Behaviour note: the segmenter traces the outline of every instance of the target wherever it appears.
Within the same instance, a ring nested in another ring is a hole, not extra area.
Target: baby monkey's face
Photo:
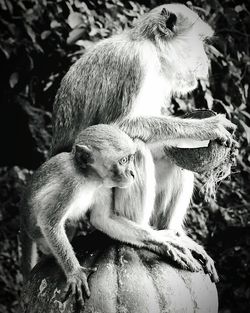
[[[89,179],[96,180],[106,187],[111,188],[115,187],[122,188],[126,188],[130,186],[133,182],[135,177],[134,158],[135,152],[134,145],[132,145],[132,150],[130,146],[126,146],[127,148],[125,153],[124,149],[112,148],[112,145],[108,148],[104,150],[94,149],[88,147],[83,145],[76,145],[74,158],[77,167],[87,175]]]
[[[112,163],[110,170],[110,174],[106,182],[110,181],[114,188],[115,187],[122,188],[126,188],[130,186],[133,182],[135,177],[134,162],[134,154],[130,154],[124,156],[117,161]]]
[[[115,187],[122,188],[126,188],[130,186],[133,182],[135,177],[134,160],[134,154],[127,154],[115,159],[116,158],[107,160],[105,160],[99,168],[99,173],[103,173],[100,175],[103,176],[103,184],[107,187],[111,188]]]

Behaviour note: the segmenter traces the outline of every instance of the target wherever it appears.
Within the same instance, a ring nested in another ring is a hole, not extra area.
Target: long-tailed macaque
[[[135,184],[125,190],[115,190],[115,209],[125,216],[138,222],[138,212],[145,212],[140,216],[141,222],[148,224],[150,220],[153,227],[160,229],[171,229],[178,232],[182,231],[182,223],[193,192],[193,173],[179,168],[168,160],[163,151],[163,146],[167,144],[168,140],[189,139],[198,140],[218,140],[223,144],[229,144],[233,141],[230,132],[236,127],[222,115],[213,116],[202,120],[196,119],[183,119],[162,114],[162,108],[168,106],[172,95],[177,94],[185,94],[196,88],[198,79],[208,78],[208,59],[204,49],[204,41],[213,35],[211,27],[200,19],[197,14],[182,4],[167,4],[156,8],[141,17],[132,28],[108,39],[102,40],[84,54],[69,70],[62,81],[54,102],[53,122],[52,155],[65,151],[70,151],[77,135],[82,129],[94,124],[115,122],[132,138],[138,138],[145,143],[144,149],[147,153],[151,152],[154,158],[155,169],[147,168],[142,175],[140,182],[147,186],[149,191],[146,197],[152,195],[150,202],[154,202],[154,195],[156,191],[155,208],[152,216],[148,204],[145,209],[139,199],[144,199],[142,187]],[[150,185],[147,178],[155,170],[156,187]],[[197,247],[195,243],[187,239],[186,244],[191,251]],[[178,240],[169,234],[169,240]],[[176,247],[172,246],[173,252]]]
[[[67,278],[66,289],[76,295],[76,299],[82,305],[84,304],[83,289],[86,296],[90,295],[87,279],[89,274],[95,270],[81,267],[75,255],[71,243],[70,226],[85,216],[88,211],[91,225],[113,238],[137,247],[142,247],[158,253],[166,257],[172,256],[170,247],[174,243],[150,228],[136,223],[114,212],[113,207],[112,187],[117,187],[122,189],[130,186],[137,178],[134,166],[134,156],[139,159],[141,154],[140,146],[133,142],[131,138],[115,126],[99,124],[87,128],[79,133],[71,152],[63,152],[53,157],[43,164],[32,176],[23,199],[21,217],[22,269],[25,281],[31,269],[37,262],[37,245],[44,254],[53,254],[62,268]],[[181,255],[177,257],[177,261],[182,268],[191,263],[194,271],[200,269],[199,263],[193,264],[190,256],[186,255],[182,258],[183,251],[176,245]],[[146,154],[143,159],[148,162]]]

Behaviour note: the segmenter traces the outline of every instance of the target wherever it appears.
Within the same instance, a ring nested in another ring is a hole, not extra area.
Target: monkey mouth
[[[129,180],[131,179],[124,181],[125,180],[117,182],[117,187],[121,189],[123,189],[127,188],[132,185],[132,184],[134,180],[134,179]]]

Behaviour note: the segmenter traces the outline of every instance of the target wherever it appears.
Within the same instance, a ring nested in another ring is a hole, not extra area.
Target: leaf
[[[76,40],[76,45],[83,47],[86,49],[88,49],[94,45],[93,41],[85,40],[78,40],[77,42]]]
[[[207,90],[209,89],[207,89],[204,96],[205,100],[206,100],[208,109],[212,109],[213,107],[214,99],[210,91]]]
[[[11,58],[10,57],[11,50],[9,48],[0,46],[0,50],[2,51],[6,58],[7,59]]]
[[[25,22],[25,27],[27,32],[33,43],[36,43],[36,35],[32,28],[26,23]]]
[[[73,29],[80,25],[84,22],[84,20],[82,16],[83,15],[77,12],[71,12],[69,16],[68,17],[68,21],[67,21],[69,26]]]
[[[47,31],[43,31],[41,34],[41,39],[44,40],[48,38],[50,36],[51,32],[52,31],[45,30]]]
[[[7,9],[7,8],[6,4],[4,0],[0,0],[0,5],[1,9],[6,11]]]
[[[246,125],[246,123],[241,120],[239,121],[242,126],[243,127],[245,131],[246,137],[248,144],[250,144],[250,127]]]
[[[13,72],[15,73],[12,73],[9,79],[9,83],[11,88],[14,88],[18,82],[19,80],[19,74],[17,72]]]
[[[50,24],[50,27],[53,29],[58,28],[62,25],[60,23],[55,20],[53,20]]]
[[[241,5],[237,5],[235,8],[235,10],[238,14],[239,13],[243,11],[244,11],[244,9]]]
[[[78,40],[82,38],[85,33],[85,29],[81,28],[77,28],[75,29],[74,29],[70,32],[68,37],[67,40],[67,44],[69,45],[73,44]]]
[[[249,113],[246,111],[241,111],[240,114],[244,115],[248,120],[250,123],[250,113]]]

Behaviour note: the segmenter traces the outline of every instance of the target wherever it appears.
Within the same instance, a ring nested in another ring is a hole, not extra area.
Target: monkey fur
[[[183,221],[192,195],[194,178],[193,173],[187,170],[182,170],[168,159],[164,152],[164,147],[171,140],[187,139],[198,140],[218,140],[223,144],[230,145],[232,141],[231,131],[236,127],[222,115],[218,115],[207,118],[206,122],[198,119],[183,119],[162,114],[162,109],[168,107],[171,97],[176,94],[181,95],[190,92],[197,87],[197,79],[207,79],[209,63],[204,47],[204,40],[214,35],[211,27],[200,19],[197,14],[182,4],[167,4],[156,8],[141,17],[132,28],[110,38],[101,41],[83,55],[69,70],[62,81],[55,100],[53,112],[53,133],[51,154],[54,155],[63,151],[70,151],[74,141],[80,131],[88,126],[101,123],[118,123],[120,128],[126,132],[131,138],[137,138],[145,143],[144,151],[151,153],[154,161],[150,166],[155,168],[145,169],[144,173],[140,173],[141,179],[126,190],[115,189],[116,199],[115,207],[128,217],[137,222],[138,212],[143,211],[146,217],[139,217],[159,230],[173,230],[182,234],[184,243]],[[152,216],[149,205],[145,209],[141,200],[148,196],[142,196],[142,181],[151,195],[150,203],[155,202],[155,208]],[[196,244],[187,238],[187,246],[190,251],[198,249]],[[150,186],[150,182],[144,175],[149,177],[151,172],[155,172],[155,185]],[[169,231],[169,241],[172,238]]]
[[[105,233],[109,236],[137,247],[142,247],[170,258],[170,246],[174,242],[169,242],[166,237],[151,229],[141,218],[145,218],[145,212],[137,212],[138,216],[129,220],[125,217],[128,214],[121,214],[119,207],[113,210],[112,188],[124,189],[133,184],[137,177],[134,165],[134,154],[138,160],[142,157],[144,143],[141,148],[138,141],[133,142],[130,137],[114,126],[100,124],[95,126],[91,126],[79,133],[74,144],[71,152],[64,152],[56,155],[42,165],[33,175],[25,193],[22,205],[21,220],[22,270],[25,281],[37,260],[36,250],[37,246],[45,254],[53,254],[61,266],[67,278],[66,294],[72,291],[80,305],[84,305],[84,296],[90,296],[87,278],[95,269],[81,268],[70,243],[72,231],[69,227],[88,214],[90,222],[95,228]],[[191,262],[191,256],[185,255],[178,265],[185,267],[188,262],[192,264],[194,270],[200,270],[200,265]],[[153,162],[151,154],[147,151],[143,154],[144,162]],[[183,254],[182,247],[178,247],[180,255],[179,260]],[[115,202],[120,203],[118,192]],[[142,196],[150,194],[142,192]],[[137,219],[139,223],[132,222]]]
[[[109,219],[112,197],[111,188],[115,187],[124,188],[129,186],[134,180],[134,165],[133,160],[135,152],[135,146],[132,140],[124,133],[114,126],[98,125],[85,129],[78,135],[71,153],[62,153],[53,157],[42,165],[33,175],[25,194],[21,214],[21,240],[23,244],[22,255],[22,268],[25,280],[36,261],[36,244],[44,254],[53,254],[61,266],[67,278],[68,287],[77,294],[78,298],[83,302],[82,287],[88,297],[90,293],[87,281],[87,276],[92,271],[81,267],[70,244],[66,234],[65,227],[69,221],[77,221],[89,211],[92,220],[99,222],[100,228],[105,218]],[[29,242],[31,246],[27,249]],[[98,216],[102,217],[100,221]],[[102,216],[100,212],[95,211],[102,211]]]

